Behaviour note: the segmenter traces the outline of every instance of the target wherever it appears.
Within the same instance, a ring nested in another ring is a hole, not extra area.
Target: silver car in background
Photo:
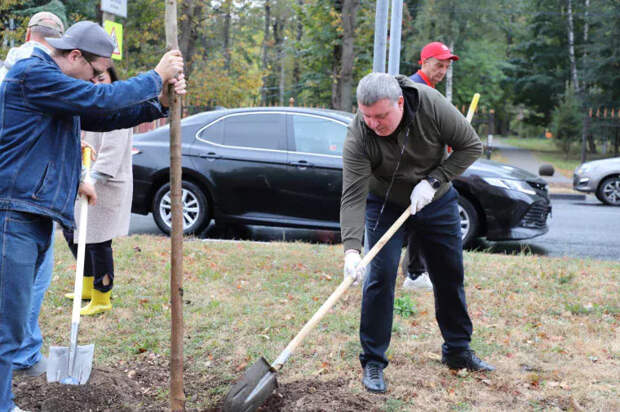
[[[588,193],[594,193],[601,202],[611,205],[620,206],[620,156],[615,158],[592,161],[584,163],[575,169],[573,180],[573,188],[578,191]]]

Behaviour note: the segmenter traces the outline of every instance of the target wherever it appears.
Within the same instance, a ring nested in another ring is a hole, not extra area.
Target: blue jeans
[[[45,252],[49,249],[53,224],[49,217],[7,210],[0,210],[0,412],[6,412],[13,408],[11,388],[12,378],[12,362],[25,337],[30,313],[36,275],[45,257]]]
[[[429,275],[434,287],[436,318],[443,338],[442,353],[447,354],[456,353],[468,349],[473,327],[468,314],[463,283],[464,277],[460,223],[457,202],[458,194],[452,187],[445,195],[429,204],[415,215],[410,217],[392,237],[370,263],[364,283],[360,325],[360,338],[363,351],[360,355],[362,366],[371,361],[387,366],[388,362],[386,352],[390,344],[393,318],[394,292],[399,262],[405,236],[412,230],[426,259]],[[366,210],[366,243],[370,249],[405,210],[388,203],[376,224],[383,199],[369,194]]]
[[[26,369],[31,367],[37,363],[42,358],[41,349],[43,341],[38,319],[40,311],[45,294],[51,282],[54,263],[54,250],[53,243],[54,231],[52,230],[50,245],[45,253],[43,261],[36,275],[35,282],[33,288],[31,305],[25,337],[20,348],[15,355],[13,362],[13,369]]]

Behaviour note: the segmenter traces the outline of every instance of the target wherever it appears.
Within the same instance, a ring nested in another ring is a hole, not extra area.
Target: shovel
[[[270,395],[277,386],[276,374],[306,336],[324,316],[353,282],[353,277],[346,277],[338,287],[281,353],[271,365],[262,357],[248,369],[242,379],[237,382],[229,391],[224,400],[223,407],[223,412],[252,412],[259,408]],[[365,267],[390,239],[411,214],[409,206],[369,251],[359,263],[360,267]]]
[[[70,347],[51,346],[49,356],[47,371],[47,382],[58,382],[62,384],[83,385],[87,382],[91,374],[94,349],[94,344],[78,346],[77,341],[79,327],[83,281],[83,276],[85,255],[88,202],[86,196],[81,196],[79,201],[80,205],[80,213],[78,247],[72,314],[70,341]],[[82,155],[82,161],[88,173],[91,161],[91,151],[90,147],[84,147]],[[85,182],[92,183],[87,172]]]

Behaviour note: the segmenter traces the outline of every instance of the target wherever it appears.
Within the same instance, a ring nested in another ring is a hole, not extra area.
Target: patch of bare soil
[[[157,412],[169,410],[167,399],[162,399],[161,392],[167,389],[169,376],[168,368],[163,359],[151,359],[129,368],[120,365],[118,369],[104,368],[93,368],[90,379],[86,385],[64,385],[57,383],[47,383],[45,374],[36,378],[20,376],[13,379],[13,389],[16,404],[26,410],[35,412]],[[263,412],[308,412],[337,411],[342,412],[377,411],[377,395],[354,393],[350,390],[348,379],[343,378],[327,381],[303,380],[280,384],[273,394],[258,411]],[[188,411],[197,412],[219,412],[222,405],[211,409],[196,409],[189,406],[194,402],[205,397],[209,390],[223,383],[215,376],[195,376],[186,372],[184,377]]]
[[[380,411],[376,407],[376,402],[371,399],[373,395],[352,393],[346,379],[341,378],[336,380],[326,381],[315,381],[303,380],[282,384],[276,389],[272,395],[258,411],[265,412],[270,411],[313,412],[320,412],[337,411],[341,412]],[[374,395],[376,397],[381,395]]]
[[[85,385],[64,385],[57,383],[47,383],[45,374],[37,378],[21,377],[16,377],[13,382],[13,391],[16,403],[20,408],[31,411],[50,411],[61,412],[68,411],[131,411],[127,407],[131,400],[140,394],[139,387],[136,383],[126,379],[119,379],[118,373],[107,369],[93,369],[89,382]]]

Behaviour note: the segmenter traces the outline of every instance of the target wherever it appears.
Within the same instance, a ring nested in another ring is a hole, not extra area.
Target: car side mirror
[[[544,164],[539,167],[539,175],[544,176],[553,176],[554,174],[554,169],[553,165],[549,164]]]

